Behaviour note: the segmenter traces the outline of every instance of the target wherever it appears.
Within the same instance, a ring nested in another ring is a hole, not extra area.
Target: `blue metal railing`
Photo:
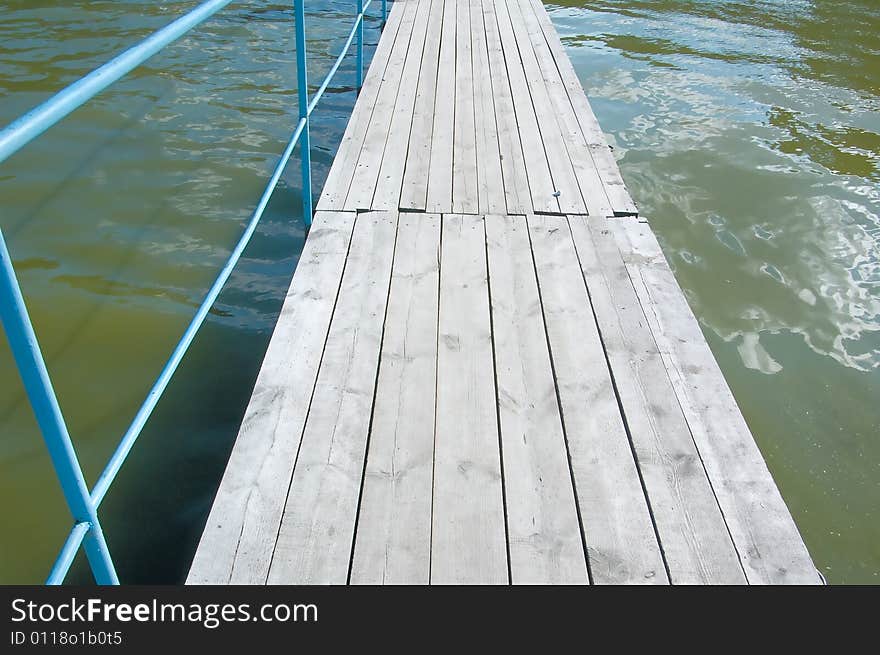
[[[356,0],[356,17],[344,47],[312,98],[308,92],[304,0],[294,0],[296,54],[299,120],[273,171],[245,229],[108,462],[94,487],[89,492],[52,385],[14,270],[12,260],[0,229],[0,317],[28,397],[73,518],[74,524],[48,577],[47,584],[61,584],[70,568],[81,545],[98,584],[115,584],[119,582],[98,515],[99,506],[251,238],[296,146],[301,145],[303,213],[307,228],[311,224],[312,208],[309,118],[357,37],[356,71],[358,91],[363,81],[363,37],[365,13],[372,1]],[[66,116],[168,45],[230,4],[234,0],[208,0],[69,86],[0,131],[0,164]],[[381,0],[382,26],[387,18],[387,0]]]

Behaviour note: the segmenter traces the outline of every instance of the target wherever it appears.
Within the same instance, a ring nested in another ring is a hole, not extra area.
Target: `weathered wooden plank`
[[[630,584],[667,583],[666,571],[637,468],[625,428],[566,219],[559,216],[529,216],[529,228],[547,332],[583,525],[592,579],[595,583]]]
[[[353,214],[317,212],[290,286],[239,432],[187,579],[188,584],[224,584],[232,581],[257,584],[265,583],[286,494],[339,289],[354,222]]]
[[[502,172],[502,165],[492,92],[492,80],[489,65],[486,35],[481,0],[469,0],[470,23],[474,77],[474,107],[476,136],[477,192],[480,213],[506,214],[506,204]]]
[[[493,0],[483,0],[481,10],[486,43],[491,84],[480,88],[491,90],[491,94],[481,94],[481,100],[487,95],[492,101],[493,114],[490,116],[488,109],[484,110],[482,124],[487,125],[490,118],[494,118],[501,161],[503,187],[507,214],[526,214],[533,210],[529,183],[511,91],[494,8]],[[490,183],[492,179],[487,171],[486,184]]]
[[[511,90],[516,119],[528,176],[533,208],[537,212],[559,213],[560,209],[548,160],[525,75],[524,67],[510,20],[506,0],[483,0],[488,3],[493,2],[494,14],[506,65],[507,75]]]
[[[515,584],[587,584],[589,580],[571,473],[541,307],[525,216],[487,216],[485,219],[497,388],[508,525],[511,581]]]
[[[528,0],[532,7],[534,15],[539,24],[560,76],[567,91],[571,102],[577,116],[586,141],[590,145],[608,145],[605,136],[593,112],[586,95],[556,30],[541,0]]]
[[[602,180],[613,211],[617,215],[636,215],[638,210],[625,186],[616,162],[572,65],[545,9],[541,0],[530,0],[535,14],[540,24],[548,46],[554,58],[559,72],[567,90],[581,129],[588,144],[595,164]]]
[[[819,581],[805,546],[697,324],[649,228],[633,219],[605,219],[635,211],[602,133],[546,12],[537,0],[408,0],[395,5],[318,207],[350,200],[352,208],[388,207],[393,213],[318,212],[187,582],[416,583],[594,582],[599,583],[807,583]],[[577,197],[590,217],[563,214]],[[398,206],[435,212],[397,215]]]
[[[604,218],[571,217],[569,223],[594,310],[651,506],[672,583],[745,583],[745,576],[737,553],[659,352],[654,341],[625,266]]]
[[[524,29],[527,34],[551,104],[553,114],[561,131],[565,147],[568,153],[577,183],[589,214],[596,216],[610,216],[613,212],[606,191],[576,117],[565,87],[544,36],[530,0],[516,0],[516,9],[523,22]]]
[[[368,127],[345,203],[345,210],[367,210],[371,208],[387,143],[392,137],[390,131],[395,115],[395,110],[400,93],[405,93],[410,80],[403,80],[403,74],[409,55],[410,44],[415,42],[415,48],[419,49],[418,35],[414,27],[417,12],[420,4],[419,0],[411,0],[404,3],[405,9],[400,25],[399,34],[392,49]],[[391,157],[400,156],[402,151],[389,153]],[[402,107],[403,113],[407,109]]]
[[[742,562],[748,581],[753,584],[816,584],[820,581],[806,547],[714,357],[649,225],[632,220],[616,220],[609,223],[666,366]]]
[[[408,214],[400,217],[374,408],[369,450],[351,572],[351,582],[357,584],[427,584],[430,576],[431,524],[439,292],[440,218],[437,214]]]
[[[432,583],[508,583],[508,572],[503,497],[492,351],[484,224],[480,216],[447,214],[442,217],[437,395],[431,577]]]
[[[515,40],[518,46],[524,74],[536,115],[538,126],[544,146],[560,208],[563,213],[586,214],[587,209],[577,181],[570,156],[562,135],[563,126],[555,111],[547,111],[554,106],[551,102],[525,23],[516,0],[506,0],[505,6],[511,22]]]
[[[409,50],[405,61],[397,97],[373,197],[371,207],[375,210],[397,210],[399,206],[401,190],[414,111],[419,75],[433,0],[418,0],[419,5],[414,24]]]
[[[329,331],[311,405],[276,541],[268,578],[269,584],[316,584],[345,583],[347,579],[363,473],[396,235],[397,212],[372,212],[358,215],[335,312]]]
[[[456,51],[454,133],[452,211],[459,213],[477,213],[479,209],[477,185],[477,162],[475,116],[474,79],[471,40],[470,13],[468,0],[457,0],[458,7],[456,17]]]
[[[427,184],[427,195],[425,209],[430,212],[448,212],[452,202],[454,137],[455,127],[455,96],[457,3],[453,0],[447,0],[444,5],[434,109],[434,116]]]
[[[345,202],[359,154],[369,125],[392,48],[398,34],[406,3],[400,2],[393,5],[356,103],[321,194],[316,210],[343,210]],[[408,38],[408,34],[401,34],[401,38]]]
[[[401,209],[424,210],[426,206],[429,168],[430,162],[439,53],[445,5],[445,0],[433,0],[418,79],[418,86],[414,106],[413,119],[411,127],[399,204]]]

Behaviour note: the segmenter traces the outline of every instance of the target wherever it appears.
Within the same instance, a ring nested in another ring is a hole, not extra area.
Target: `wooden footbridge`
[[[650,227],[637,213],[581,86],[540,0],[401,0],[395,2],[317,208],[317,212],[190,572],[188,583],[819,583],[811,558]]]

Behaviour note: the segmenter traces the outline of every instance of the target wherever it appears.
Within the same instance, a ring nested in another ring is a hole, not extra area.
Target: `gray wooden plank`
[[[589,146],[594,161],[602,179],[605,190],[611,204],[613,215],[621,217],[626,216],[639,216],[638,208],[625,185],[619,168],[611,147],[607,143],[602,144],[593,144]],[[579,117],[579,123],[583,126],[584,119]]]
[[[339,210],[343,209],[359,154],[369,125],[391,51],[399,31],[400,23],[407,3],[399,2],[393,5],[384,28],[353,111],[323,188],[322,194],[317,204],[317,210]],[[402,34],[400,38],[408,38],[407,34]]]
[[[541,0],[531,0],[534,12],[542,28],[548,47],[553,55],[559,72],[567,90],[571,102],[601,178],[612,207],[612,211],[617,215],[634,215],[638,212],[637,208],[624,184],[620,171],[599,124],[592,110],[578,78]]]
[[[396,235],[397,212],[372,212],[358,215],[334,316],[331,323],[317,380],[273,553],[268,579],[269,584],[316,584],[345,583],[348,575],[361,487]]]
[[[412,122],[399,204],[401,209],[425,210],[426,205],[431,149],[440,44],[445,6],[445,0],[433,0],[419,74]]]
[[[415,49],[419,49],[422,45],[418,40],[419,33],[414,27],[416,17],[420,4],[419,0],[411,0],[404,3],[405,9],[399,30],[399,36],[395,41],[387,64],[378,95],[345,202],[345,210],[367,210],[371,209],[386,145],[393,137],[390,131],[396,111],[395,111],[401,90],[405,94],[410,80],[403,80],[403,73],[410,54],[410,44],[415,43]],[[401,151],[389,153],[390,157],[402,155]],[[413,57],[412,61],[417,62],[419,58]],[[406,108],[401,106],[402,111],[406,113]],[[398,130],[402,129],[398,120]]]
[[[188,583],[339,582],[508,582],[547,582],[631,582],[818,583],[808,552],[711,352],[648,226],[631,219],[606,220],[600,216],[635,212],[607,144],[547,14],[537,0],[412,0],[394,7],[318,207],[349,197],[356,207],[456,208],[464,212],[560,212],[559,201],[546,193],[561,185],[564,199],[578,190],[593,217],[407,214],[363,214],[318,212],[189,575]],[[559,184],[559,167],[566,159],[575,179]],[[553,122],[538,121],[534,107],[549,108]]]
[[[531,4],[534,15],[540,26],[549,50],[553,57],[559,73],[582,128],[585,140],[590,145],[608,145],[605,136],[593,112],[583,88],[554,26],[541,0],[528,0]]]
[[[482,0],[481,8],[491,84],[483,88],[490,89],[502,169],[502,177],[506,208],[508,214],[525,214],[533,211],[529,182],[513,102],[494,6],[492,0]],[[484,121],[488,121],[489,114],[487,109],[484,113]]]
[[[528,222],[544,317],[552,358],[588,553],[591,576],[595,583],[660,584],[668,581],[660,549],[609,371],[566,219],[560,216],[530,216]]]
[[[518,47],[525,77],[549,165],[554,186],[560,208],[563,213],[586,214],[587,209],[578,184],[572,162],[562,134],[563,127],[560,123],[560,116],[550,109],[553,107],[530,40],[527,28],[516,0],[506,0],[505,5],[512,26],[514,37]]]
[[[515,584],[587,584],[589,580],[575,497],[543,318],[525,216],[490,216],[485,217],[496,376],[508,525],[511,582]]]
[[[377,180],[376,187],[371,206],[373,210],[398,210],[400,197],[417,92],[419,75],[425,46],[427,29],[432,7],[432,0],[417,0],[419,4],[409,48],[403,70],[397,97]]]
[[[609,223],[658,346],[721,507],[750,584],[816,584],[820,581],[806,547],[714,357],[649,225],[632,220],[620,219]]]
[[[481,216],[447,214],[442,217],[436,425],[431,577],[433,583],[499,584],[508,582],[508,570],[503,497],[492,351],[484,224]]]
[[[431,141],[425,209],[430,212],[446,212],[451,208],[453,180],[453,163],[455,120],[455,96],[457,3],[453,0],[446,0],[444,7],[436,84],[433,127]]]
[[[605,188],[568,96],[567,92],[530,0],[516,0],[515,4],[529,38],[552,108],[563,137],[563,142],[569,156],[576,180],[589,214],[599,216],[607,216],[613,213]]]
[[[672,582],[738,584],[746,581],[738,555],[688,426],[622,259],[604,218],[570,217],[569,223],[594,310],[651,506]]]
[[[375,401],[368,456],[352,565],[351,582],[355,584],[427,584],[430,577],[430,558],[439,285],[440,216],[407,213],[400,216]]]
[[[479,209],[477,182],[477,164],[475,116],[474,80],[470,26],[471,18],[468,0],[457,0],[456,29],[455,109],[454,114],[452,211],[459,213],[477,213]]]
[[[188,584],[224,584],[232,581],[261,584],[265,582],[284,502],[343,273],[354,222],[353,214],[317,212],[286,297],[238,435],[187,578]]]
[[[474,108],[476,136],[477,174],[477,190],[479,209],[481,213],[503,214],[507,212],[498,130],[496,123],[492,89],[493,84],[489,63],[486,33],[481,0],[469,0],[475,92],[475,104]],[[528,192],[527,183],[524,195]],[[526,171],[522,168],[523,177]]]
[[[528,176],[533,208],[537,212],[559,213],[560,211],[550,167],[539,127],[515,36],[511,24],[506,4],[507,0],[483,0],[487,3],[493,3],[493,12],[505,61],[508,81],[510,85],[515,115],[515,124],[518,130]],[[496,118],[498,118],[499,105],[496,105]]]

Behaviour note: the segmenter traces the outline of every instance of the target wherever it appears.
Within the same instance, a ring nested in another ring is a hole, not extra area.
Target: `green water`
[[[833,582],[877,582],[880,577],[880,127],[880,5],[875,1],[637,2],[623,0],[548,6],[605,131],[610,134],[628,186],[657,233],[820,569]],[[295,72],[289,3],[237,2],[0,167],[0,217],[61,402],[89,480],[94,480],[237,237],[295,120]],[[303,240],[297,165],[292,165],[250,248],[102,507],[108,537],[124,582],[178,582],[186,572]],[[195,2],[21,0],[0,2],[0,125],[10,120]],[[0,582],[38,582],[45,576],[70,522],[4,342],[0,341],[0,496],[5,515],[0,542]],[[351,67],[345,69],[313,122],[316,191],[320,188],[354,101]],[[312,80],[319,80],[341,45],[352,3],[323,1],[308,4]],[[80,563],[72,579],[88,578]],[[378,35],[372,21],[367,42]]]
[[[721,366],[818,567],[832,583],[880,583],[880,112],[880,4],[875,0],[766,0],[757,2],[571,1],[564,7],[553,5],[550,11],[605,132],[610,133],[629,189],[652,225]]]
[[[296,122],[296,79],[292,2],[238,2],[169,48],[0,166],[0,219],[65,416],[89,482],[93,483],[240,234]],[[286,172],[253,240],[102,507],[105,527],[121,578],[127,582],[176,582],[185,574],[240,421],[303,241],[298,154]],[[46,97],[197,3],[190,2],[26,0],[0,3],[0,124],[5,124]],[[4,514],[0,552],[0,582],[38,582],[44,579],[69,529],[70,519],[4,340],[0,340],[0,496]],[[314,191],[319,191],[353,106],[354,58],[347,60],[312,120]],[[311,79],[319,83],[342,46],[353,19],[350,0],[309,2],[308,32]],[[378,19],[368,20],[366,34],[368,59],[378,37]],[[89,579],[80,562],[71,579]]]

